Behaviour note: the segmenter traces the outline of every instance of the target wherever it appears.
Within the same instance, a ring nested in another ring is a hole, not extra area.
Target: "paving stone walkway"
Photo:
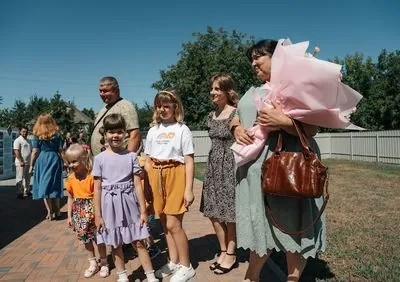
[[[15,188],[12,180],[0,181],[0,281],[115,281],[115,269],[111,269],[111,274],[107,279],[102,279],[97,275],[86,280],[82,275],[88,265],[84,248],[77,240],[73,231],[67,227],[66,218],[66,205],[62,208],[63,219],[56,221],[48,221],[44,220],[46,212],[42,201],[34,201],[30,199],[18,200],[15,196]],[[201,192],[201,182],[196,180],[194,190],[196,199],[189,212],[184,217],[184,227],[189,238],[191,259],[192,264],[196,271],[196,277],[189,281],[198,282],[206,282],[210,281],[223,282],[228,282],[242,281],[248,264],[248,253],[240,249],[238,253],[239,267],[225,275],[216,275],[208,269],[216,254],[218,247],[217,241],[210,223],[199,211]],[[130,247],[126,251],[126,265],[129,275],[130,281],[146,281],[144,273],[137,258]],[[263,268],[262,281],[281,281],[271,269],[274,269],[274,264],[269,263]],[[166,256],[165,251],[152,261],[156,269],[166,262]],[[163,251],[165,247],[163,240],[156,240]],[[111,254],[108,261],[112,262]],[[169,282],[169,277],[163,280]]]

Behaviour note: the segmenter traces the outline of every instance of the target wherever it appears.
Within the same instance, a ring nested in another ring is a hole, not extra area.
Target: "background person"
[[[33,192],[33,199],[43,199],[47,210],[47,214],[46,219],[51,220],[60,218],[60,200],[63,196],[63,180],[62,176],[63,166],[63,161],[61,157],[62,147],[62,138],[58,131],[59,129],[56,123],[50,114],[41,114],[38,118],[34,126],[33,131],[34,137],[32,141],[33,150],[31,159],[30,172],[31,173],[34,167]]]
[[[29,172],[30,166],[30,162],[32,150],[32,146],[27,138],[28,134],[28,127],[22,126],[19,131],[20,132],[20,136],[14,140],[13,147],[15,158],[16,176],[17,198],[21,199],[32,195],[31,191],[30,182],[31,177]]]

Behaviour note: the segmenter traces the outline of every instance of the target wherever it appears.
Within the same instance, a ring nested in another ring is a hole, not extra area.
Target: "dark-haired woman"
[[[288,269],[288,276],[287,281],[298,281],[305,266],[308,257],[315,257],[318,252],[325,250],[325,218],[321,217],[315,226],[303,235],[289,235],[281,231],[273,225],[270,217],[265,208],[264,196],[261,190],[261,169],[263,161],[270,156],[275,147],[279,129],[284,131],[284,147],[289,151],[301,151],[301,144],[290,118],[282,112],[280,103],[273,102],[273,108],[264,108],[258,112],[253,102],[253,93],[265,94],[266,85],[256,88],[252,88],[246,92],[239,102],[237,111],[240,121],[240,125],[231,123],[231,128],[236,140],[240,144],[252,144],[252,135],[245,130],[252,127],[255,121],[261,126],[267,127],[270,132],[263,151],[257,159],[237,168],[236,209],[237,241],[238,246],[251,250],[249,266],[244,281],[259,281],[260,270],[273,250],[285,252]],[[280,197],[266,196],[276,219],[289,231],[295,231],[304,228],[310,224],[315,217],[323,203],[323,199],[299,199]],[[263,40],[253,45],[248,51],[247,55],[256,74],[266,84],[271,79],[271,59],[278,42],[274,40]],[[303,124],[308,137],[316,134],[318,127],[305,124]],[[318,152],[318,147],[314,139],[310,138],[310,143],[314,150]]]

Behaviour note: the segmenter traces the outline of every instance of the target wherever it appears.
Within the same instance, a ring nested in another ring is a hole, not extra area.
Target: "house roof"
[[[74,123],[81,123],[88,124],[93,123],[93,120],[81,111],[75,107],[74,106],[70,106],[74,111]]]
[[[69,109],[67,107],[66,111],[70,111],[68,110],[73,109],[74,113],[74,117],[73,121],[74,123],[89,124],[93,123],[94,121],[88,116],[74,106],[72,105],[67,106],[71,109]],[[35,119],[33,119],[27,124],[34,125],[36,121],[36,117]]]

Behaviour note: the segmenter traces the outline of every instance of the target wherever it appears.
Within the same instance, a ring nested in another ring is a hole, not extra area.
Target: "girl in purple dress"
[[[92,173],[94,177],[94,187],[95,219],[97,230],[97,243],[111,246],[115,257],[115,264],[118,277],[117,281],[122,282],[129,281],[125,266],[122,245],[133,243],[136,249],[146,275],[149,282],[155,282],[160,280],[155,278],[151,261],[146,248],[142,240],[150,236],[146,228],[147,217],[145,200],[140,180],[141,169],[136,154],[126,150],[124,144],[124,138],[126,134],[126,123],[123,117],[119,114],[110,114],[103,120],[103,127],[108,145],[107,149],[95,157]]]

